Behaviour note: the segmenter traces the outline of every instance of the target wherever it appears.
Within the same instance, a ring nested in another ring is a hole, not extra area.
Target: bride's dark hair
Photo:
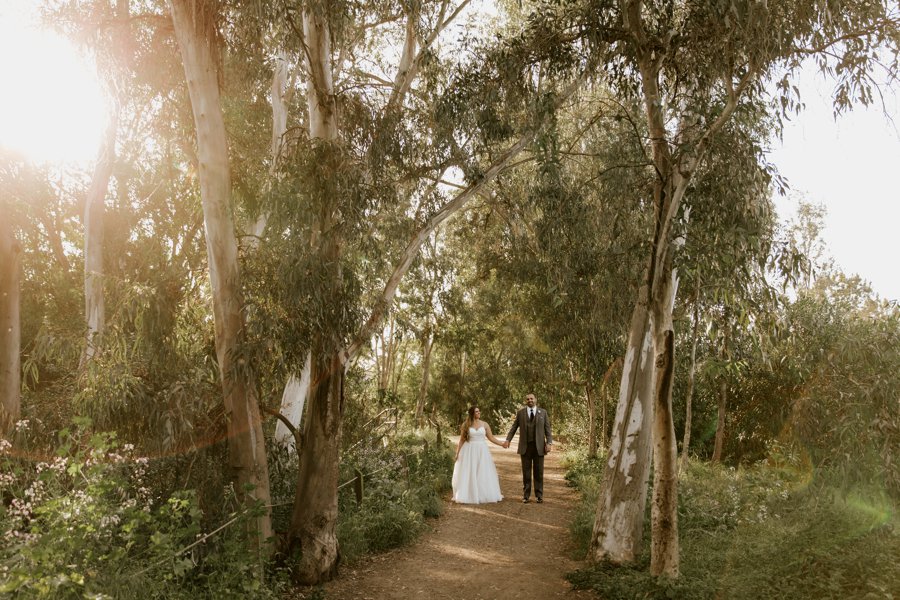
[[[460,433],[464,442],[467,442],[469,439],[469,428],[474,425],[475,420],[474,416],[475,410],[479,407],[475,406],[471,406],[467,412],[467,417],[461,428]]]

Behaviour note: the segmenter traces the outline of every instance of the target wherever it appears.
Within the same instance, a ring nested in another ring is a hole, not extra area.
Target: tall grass
[[[848,492],[800,471],[763,465],[737,469],[692,462],[679,481],[679,521],[681,552],[681,576],[674,582],[649,576],[649,531],[646,530],[645,551],[633,567],[599,564],[570,574],[570,580],[576,587],[594,589],[602,598],[767,599],[799,599],[896,598],[900,593],[900,535],[895,503],[881,490],[857,488]],[[590,538],[599,483],[600,465],[581,460],[571,462],[569,479],[584,492],[584,501],[573,522],[572,531],[581,552],[586,552]]]

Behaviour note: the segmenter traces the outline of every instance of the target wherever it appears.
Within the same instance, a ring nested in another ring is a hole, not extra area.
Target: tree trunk
[[[303,410],[309,394],[311,375],[311,355],[307,354],[305,363],[299,379],[293,375],[289,377],[284,389],[279,412],[286,417],[295,429],[299,429],[302,422]],[[275,431],[274,438],[277,443],[286,446],[294,452],[298,452],[294,435],[283,422],[279,420]]]
[[[651,433],[648,418],[653,412],[654,342],[650,330],[650,315],[648,311],[649,286],[646,282],[641,287],[632,317],[610,446],[599,495],[589,554],[593,561],[608,560],[617,564],[633,562],[640,553],[650,460]]]
[[[336,530],[338,511],[338,484],[343,411],[342,383],[343,369],[337,354],[318,344],[313,349],[316,356],[332,356],[324,365],[317,361],[313,364],[311,391],[303,444],[300,455],[300,465],[290,530],[290,545],[300,547],[299,561],[295,566],[295,580],[308,585],[330,580],[336,575],[339,562],[339,550]]]
[[[727,395],[727,383],[723,377],[719,382],[717,410],[717,423],[715,437],[714,451],[710,461],[716,463],[720,463],[722,459],[724,440],[725,419]]]
[[[635,527],[629,528],[626,523],[642,514],[645,497],[622,484],[632,482],[618,470],[630,467],[631,461],[647,460],[643,454],[638,455],[644,446],[630,438],[641,438],[650,421],[654,423],[656,470],[654,496],[652,573],[674,576],[678,575],[676,449],[671,422],[671,377],[665,377],[658,386],[655,369],[641,370],[642,377],[636,377],[635,357],[640,350],[653,356],[659,347],[663,352],[655,359],[664,375],[674,362],[674,342],[668,347],[668,335],[673,335],[672,310],[677,289],[671,254],[679,242],[673,239],[673,224],[690,181],[708,149],[711,137],[723,128],[733,115],[745,88],[755,79],[752,63],[736,84],[727,75],[728,97],[718,117],[706,128],[696,129],[696,123],[681,122],[679,131],[671,135],[666,125],[671,121],[665,113],[668,103],[661,93],[659,83],[663,65],[670,56],[648,37],[644,22],[643,1],[629,0],[621,4],[623,30],[634,51],[635,64],[640,73],[641,90],[656,178],[653,193],[655,231],[651,247],[650,270],[638,296],[629,339],[609,464],[598,502],[598,515],[591,547],[595,558],[634,559]],[[676,140],[680,149],[677,160],[673,160],[672,149]],[[643,474],[646,468],[637,466],[631,476]],[[642,319],[637,318],[640,313],[647,314],[648,308],[653,315]],[[653,409],[667,413],[653,418]],[[644,402],[647,395],[652,396],[652,402]]]
[[[382,332],[377,336],[375,344],[375,352],[377,383],[379,394],[386,394],[391,387],[392,376],[395,366],[398,344],[395,339],[395,321],[393,315],[390,315],[388,319],[387,330]],[[380,339],[380,352],[377,344]]]
[[[652,536],[650,573],[655,576],[678,577],[680,562],[677,517],[677,448],[672,407],[672,393],[674,378],[674,330],[672,320],[675,292],[677,288],[677,277],[671,267],[671,250],[666,255],[659,288],[653,302],[656,328],[655,336],[657,343],[655,404],[653,414],[653,490],[651,510],[651,528]]]
[[[654,228],[650,259],[633,313],[609,458],[601,487],[591,546],[591,559],[624,563],[634,561],[640,550],[650,457],[651,430],[654,437],[655,480],[652,525],[651,573],[674,576],[678,573],[676,464],[677,457],[671,408],[672,378],[669,371],[674,363],[672,312],[677,285],[672,266],[672,226],[689,179],[674,167],[669,146],[658,77],[661,64],[651,49],[640,49],[638,56],[644,104],[657,179],[653,187]],[[633,27],[637,42],[642,43],[640,3],[628,3],[627,27]]]
[[[20,355],[21,335],[20,312],[20,277],[19,273],[21,252],[21,248],[15,237],[10,218],[4,206],[0,203],[0,434],[8,433],[20,417],[21,403],[20,396],[21,384]]]
[[[270,155],[271,161],[269,172],[270,177],[274,177],[287,130],[288,114],[288,105],[293,93],[291,70],[286,52],[281,51],[275,56],[272,82],[270,88],[270,93],[272,109],[272,134]],[[264,234],[268,219],[268,214],[263,210],[250,230],[251,238],[250,245],[255,246]],[[296,381],[296,377],[292,375],[291,379]]]
[[[80,362],[80,368],[84,368],[94,355],[105,327],[104,285],[103,279],[104,273],[103,257],[105,201],[116,155],[115,148],[118,125],[118,108],[114,100],[110,100],[111,106],[105,135],[101,143],[90,186],[86,197],[84,227],[84,287],[85,317],[87,326],[86,339]]]
[[[288,119],[288,105],[293,94],[293,78],[287,53],[281,50],[275,57],[272,82],[270,88],[270,94],[272,109],[272,125],[270,155],[271,162],[269,171],[270,181],[274,182],[278,164],[285,141]],[[307,354],[302,372],[299,378],[294,374],[289,375],[284,387],[279,413],[286,417],[296,430],[300,428],[305,404],[308,397],[311,372],[311,356]],[[280,419],[275,430],[275,441],[297,453],[295,436]],[[262,210],[251,230],[249,246],[256,247],[264,234],[268,220],[268,214]]]
[[[201,5],[190,0],[169,0],[174,27],[183,61],[197,133],[200,190],[203,209],[210,278],[213,299],[216,351],[224,398],[228,433],[229,457],[238,495],[248,506],[258,499],[268,508],[256,519],[253,543],[262,551],[263,545],[272,536],[268,470],[259,408],[250,370],[240,355],[244,331],[237,247],[231,211],[231,188],[226,134],[219,96],[217,64],[214,54],[214,17]],[[248,485],[253,490],[245,495]]]
[[[459,385],[459,398],[465,400],[465,391],[466,387],[465,384],[466,372],[467,352],[463,350],[460,357]]]
[[[271,149],[272,167],[274,168],[279,158],[284,141],[284,136],[287,131],[288,113],[288,105],[293,93],[291,72],[287,52],[281,51],[276,55],[272,82],[270,91],[272,108],[272,130]]]
[[[408,340],[402,339],[397,345],[397,349],[395,353],[395,357],[392,364],[392,377],[390,390],[393,398],[398,398],[399,383],[408,364],[410,357],[410,350]],[[399,363],[397,361],[398,353],[400,358]]]
[[[600,402],[601,411],[600,424],[600,447],[606,448],[609,442],[608,409],[608,396],[606,387],[605,386],[601,389]]]
[[[689,452],[691,436],[692,420],[692,399],[694,390],[696,373],[696,357],[699,334],[699,303],[698,299],[699,293],[699,281],[697,281],[698,290],[695,294],[693,308],[693,320],[691,344],[690,364],[687,383],[686,396],[685,422],[682,449],[682,453],[680,469],[684,469],[689,459]]]
[[[342,382],[344,369],[339,334],[325,330],[317,335],[312,344],[312,383],[303,444],[300,453],[300,466],[289,534],[289,546],[300,548],[299,562],[295,565],[294,578],[302,584],[314,584],[332,579],[336,575],[339,562],[339,548],[336,534],[339,466],[343,411]],[[307,73],[307,100],[310,138],[331,142],[338,141],[338,128],[332,75],[330,30],[323,15],[304,10],[303,27],[306,45]],[[313,235],[312,246],[318,249],[323,267],[335,269],[325,275],[335,289],[333,297],[337,298],[340,285],[341,242],[338,228],[333,226],[337,199],[332,199],[332,206],[324,207]]]
[[[617,357],[610,365],[605,373],[601,383],[600,393],[601,405],[601,432],[600,443],[603,448],[607,447],[608,440],[607,395],[607,387],[609,379],[615,369],[622,366],[623,362],[623,357]]]
[[[422,378],[419,390],[416,407],[415,420],[417,427],[424,427],[424,408],[427,395],[430,373],[430,367],[432,351],[434,339],[434,335],[430,325],[428,325],[425,334],[423,345],[423,355]]]
[[[717,425],[716,429],[714,450],[711,461],[717,463],[721,462],[723,451],[725,432],[726,408],[727,401],[728,381],[727,373],[723,371],[720,375],[717,414]],[[723,340],[720,352],[720,357],[721,365],[724,366],[729,357],[729,328],[728,321],[730,316],[726,306],[723,319],[725,321],[723,333]]]
[[[588,458],[592,459],[597,457],[598,450],[597,428],[596,417],[596,403],[593,393],[593,388],[589,379],[585,384],[585,399],[588,409],[589,422],[588,439]]]
[[[43,225],[47,235],[50,248],[62,272],[68,274],[70,270],[70,263],[65,253],[65,251],[60,233],[60,227],[58,224],[58,218],[42,211],[42,214],[37,215]]]
[[[334,92],[331,55],[331,38],[330,31],[324,15],[311,13],[305,9],[303,16],[303,26],[306,44],[308,73],[307,80],[307,102],[309,114],[309,134],[311,139],[319,139],[327,141],[337,141],[339,133]]]

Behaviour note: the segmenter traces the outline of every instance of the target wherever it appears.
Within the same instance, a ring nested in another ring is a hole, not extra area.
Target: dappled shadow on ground
[[[409,600],[415,598],[467,600],[525,600],[549,598],[587,599],[594,597],[587,591],[573,591],[564,576],[583,565],[573,559],[568,527],[578,500],[577,492],[567,486],[556,453],[545,459],[544,504],[521,502],[522,489],[520,459],[512,448],[507,450],[491,445],[491,450],[499,472],[504,500],[496,504],[460,505],[448,501],[445,514],[431,523],[434,528],[411,546],[368,558],[355,566],[342,568],[339,579],[324,586],[327,600]]]

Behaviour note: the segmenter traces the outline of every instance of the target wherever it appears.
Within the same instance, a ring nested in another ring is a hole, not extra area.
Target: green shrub
[[[264,598],[274,591],[262,586],[257,564],[244,538],[245,527],[254,515],[247,512],[232,513],[232,524],[210,539],[203,539],[203,516],[194,491],[186,489],[164,499],[156,497],[145,481],[149,460],[133,456],[133,448],[127,445],[120,447],[113,434],[89,433],[89,422],[82,420],[74,428],[61,432],[59,451],[45,461],[37,462],[11,452],[12,445],[0,439],[0,488],[7,501],[0,510],[0,573],[0,593],[17,598]],[[226,494],[227,506],[236,507],[233,494]]]
[[[574,557],[578,559],[583,557],[587,554],[592,533],[596,510],[596,500],[599,493],[599,487],[604,461],[600,456],[594,459],[588,459],[586,452],[578,451],[567,451],[563,457],[563,466],[566,470],[565,477],[569,485],[576,488],[580,491],[582,500],[574,514],[570,526],[570,534],[574,543]]]
[[[386,447],[370,448],[345,459],[341,466],[343,483],[352,480],[357,470],[364,474],[364,502],[358,507],[352,484],[342,488],[339,498],[339,518],[337,532],[343,560],[351,563],[366,554],[383,551],[410,543],[421,533],[427,517],[436,517],[443,513],[444,503],[440,495],[449,490],[453,464],[450,450],[445,446],[439,446],[432,440],[424,441],[420,436],[400,436]]]

